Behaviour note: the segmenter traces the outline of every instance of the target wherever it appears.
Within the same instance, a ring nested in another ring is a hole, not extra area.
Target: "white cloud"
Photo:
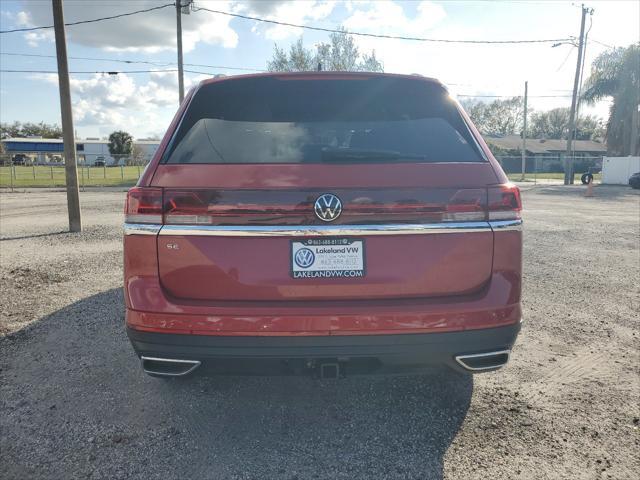
[[[364,2],[352,4],[353,12],[342,24],[349,30],[358,31],[369,31],[373,28],[376,32],[385,33],[392,31],[400,31],[406,36],[416,35],[424,33],[442,21],[446,16],[446,12],[442,6],[429,1],[420,2],[416,8],[416,15],[411,17],[406,13],[402,5],[390,0],[379,0],[371,2]]]
[[[393,73],[416,73],[436,78],[448,85],[454,94],[490,95],[522,95],[524,80],[529,80],[529,95],[565,94],[558,89],[571,88],[571,68],[558,73],[554,71],[568,52],[564,49],[552,49],[547,44],[527,45],[474,45],[378,39],[366,37],[355,37],[359,49],[363,52],[374,50],[383,63],[385,71]],[[478,17],[478,22],[471,24],[457,16],[448,15],[449,4],[441,5],[426,1],[415,5],[415,14],[411,13],[407,4],[386,0],[370,2],[353,2],[350,14],[343,24],[350,30],[374,33],[442,39],[471,39],[520,38],[540,38],[549,37],[549,32],[542,30],[525,33],[512,30],[513,24],[494,30],[490,28],[491,19]],[[568,100],[562,97],[554,98],[531,98],[529,104],[535,108],[550,108],[567,104]]]
[[[336,2],[332,0],[292,1],[254,1],[238,5],[238,11],[246,12],[252,15],[271,20],[300,25],[314,24],[329,17],[334,10]],[[303,28],[257,23],[252,28],[253,33],[263,34],[267,39],[277,41],[302,35]]]
[[[89,78],[80,78],[72,76],[70,81],[72,94],[74,121],[78,127],[92,127],[100,131],[118,129],[123,129],[132,132],[136,136],[156,135],[167,127],[172,113],[177,107],[177,75],[173,72],[154,72],[149,75],[149,79],[143,82],[125,74],[114,76],[96,74]],[[31,77],[57,86],[58,81],[57,73]],[[194,85],[196,79],[186,76],[185,81],[187,87]]]
[[[67,36],[69,41],[83,46],[99,48],[108,51],[138,51],[151,53],[176,49],[176,17],[174,8],[168,7],[163,9],[100,22],[78,25],[67,28]],[[182,16],[183,32],[183,48],[186,53],[193,50],[198,43],[220,45],[226,48],[235,48],[238,42],[238,35],[229,25],[231,17],[202,12]],[[133,2],[120,2],[114,6],[112,2],[88,2],[84,0],[66,0],[65,5],[65,23],[114,15],[158,6],[160,2],[149,0],[140,0]],[[15,22],[20,26],[51,25],[53,22],[50,2],[31,2],[24,4],[24,9],[17,14]],[[41,31],[25,33],[25,37],[30,46],[36,46],[43,41],[53,41],[53,33],[50,29]],[[204,7],[208,6],[222,10],[232,10],[232,2],[208,2],[200,0],[197,5]]]

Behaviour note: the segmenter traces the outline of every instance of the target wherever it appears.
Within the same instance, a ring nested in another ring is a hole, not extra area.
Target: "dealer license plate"
[[[347,238],[322,238],[316,239],[292,240],[291,245],[291,274],[293,278],[357,278],[365,276],[364,252],[364,240]]]

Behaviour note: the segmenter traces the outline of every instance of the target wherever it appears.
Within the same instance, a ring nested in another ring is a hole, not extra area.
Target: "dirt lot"
[[[65,194],[42,191],[0,195],[0,326],[3,336],[0,340],[0,477],[10,479],[49,478],[348,479],[364,478],[417,479],[632,479],[640,472],[640,355],[639,305],[640,263],[640,195],[624,187],[596,187],[596,198],[582,198],[582,187],[537,187],[524,192],[526,226],[524,326],[509,367],[497,372],[470,377],[439,374],[420,377],[352,377],[337,381],[320,381],[307,378],[199,378],[168,382],[143,376],[123,331],[123,301],[121,291],[121,214],[123,193],[112,191],[82,193],[86,231],[79,235],[66,234]]]

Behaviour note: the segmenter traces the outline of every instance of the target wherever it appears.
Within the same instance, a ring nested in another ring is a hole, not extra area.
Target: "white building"
[[[6,151],[11,157],[18,155],[26,156],[32,162],[39,164],[62,161],[64,147],[62,139],[28,138],[8,138],[2,140]],[[125,158],[115,158],[109,153],[108,140],[92,139],[76,139],[76,150],[78,158],[78,162],[87,165],[94,165],[98,162],[107,165],[113,165],[124,164]],[[155,153],[160,144],[160,140],[134,140],[134,148],[140,149],[142,162],[147,163]]]
[[[109,153],[108,142],[104,140],[92,139],[76,140],[76,149],[78,156],[84,156],[84,164],[92,165],[98,162],[104,162],[106,166],[123,164],[125,160],[121,157],[114,157]],[[134,149],[138,148],[141,152],[141,156],[144,163],[147,163],[155,153],[158,148],[160,142],[156,140],[134,140]]]

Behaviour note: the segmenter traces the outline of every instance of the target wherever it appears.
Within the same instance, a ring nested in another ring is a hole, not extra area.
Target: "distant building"
[[[550,156],[557,157],[565,154],[567,142],[566,139],[527,139],[526,143],[527,155],[536,156]],[[607,148],[605,144],[590,140],[573,140],[573,146],[576,156],[590,157],[606,155]],[[499,137],[487,136],[483,136],[486,142],[503,150],[520,152],[522,144],[522,138],[518,135],[508,135]]]
[[[526,144],[527,171],[532,171],[559,172],[563,171],[563,162],[566,151],[567,139],[527,139]],[[496,146],[501,152],[497,157],[502,164],[504,169],[509,173],[521,171],[521,156],[522,138],[518,135],[509,135],[500,137],[488,136],[482,136],[493,151]],[[574,157],[576,161],[576,171],[585,170],[590,167],[602,168],[602,158],[606,153],[607,149],[606,144],[590,140],[573,140]]]
[[[19,154],[25,155],[37,164],[46,164],[62,162],[64,148],[62,139],[26,138],[7,138],[1,140],[7,153],[12,156]],[[87,165],[93,165],[97,162],[107,165],[116,165],[125,163],[123,158],[115,158],[109,153],[107,140],[89,139],[82,140],[76,139],[76,151],[79,163]],[[150,160],[160,144],[160,140],[134,140],[133,144],[142,150],[142,156],[145,161]]]

